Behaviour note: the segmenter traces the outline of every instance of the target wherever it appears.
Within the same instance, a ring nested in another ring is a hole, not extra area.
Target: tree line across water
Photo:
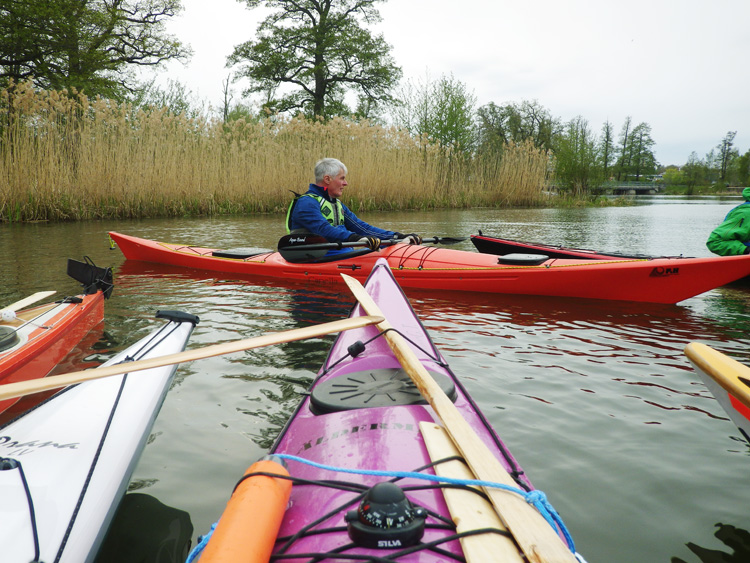
[[[165,22],[181,10],[181,0],[41,0],[0,5],[0,87],[3,89],[0,139],[6,177],[15,177],[12,169],[23,157],[28,165],[39,167],[53,153],[65,170],[40,172],[36,189],[65,195],[56,204],[62,210],[76,197],[54,184],[65,181],[78,184],[87,152],[84,146],[94,131],[98,141],[107,146],[143,136],[140,128],[157,119],[170,123],[161,141],[179,144],[173,147],[154,147],[154,160],[166,163],[165,154],[189,154],[191,146],[222,139],[223,152],[250,150],[269,140],[284,146],[289,127],[324,130],[330,144],[315,142],[300,161],[299,149],[282,151],[292,158],[278,165],[300,169],[294,180],[308,179],[311,163],[321,154],[345,157],[346,138],[364,136],[389,153],[407,144],[409,154],[399,160],[416,168],[391,181],[411,195],[399,199],[406,206],[494,204],[494,205],[537,205],[545,201],[544,188],[552,181],[564,195],[572,195],[581,200],[595,194],[608,179],[641,181],[660,174],[663,182],[693,189],[705,184],[747,184],[750,151],[742,156],[733,146],[733,131],[703,160],[693,153],[684,167],[660,167],[652,152],[655,144],[648,124],[627,118],[618,130],[606,122],[599,135],[581,115],[567,122],[554,117],[537,100],[479,106],[469,88],[452,76],[405,82],[384,38],[366,28],[381,18],[375,6],[380,0],[244,0],[250,9],[265,5],[272,10],[256,31],[256,39],[237,45],[227,59],[233,70],[216,111],[194,98],[184,85],[172,82],[165,89],[139,81],[134,69],[187,58],[191,54],[178,38],[166,34]],[[191,193],[192,204],[168,204],[162,195],[162,212],[216,212],[233,208],[274,209],[282,205],[263,196],[235,205],[205,193],[227,187],[193,183],[203,175],[196,172],[181,185]],[[382,185],[386,160],[360,170],[352,162],[351,169]],[[16,197],[9,208],[6,201],[0,209],[0,218],[19,220],[24,207]],[[145,194],[154,194],[155,184],[124,207],[131,214],[145,213]],[[525,179],[517,189],[496,189],[500,173]],[[289,179],[274,180],[266,188],[271,194],[290,187]],[[389,204],[372,195],[362,195],[360,205],[376,207]],[[38,210],[30,215],[63,218],[74,211],[52,212]],[[241,101],[234,102],[234,81],[247,84]],[[99,156],[97,162],[107,176],[118,167]],[[129,190],[128,176],[113,178],[104,185],[122,181],[121,189]],[[213,157],[212,166],[227,163],[227,154]],[[112,206],[97,202],[93,216]],[[222,193],[236,193],[242,202],[241,187],[226,189]],[[25,194],[25,201],[39,201],[38,193]],[[509,165],[529,168],[509,175]],[[254,174],[246,175],[251,185],[261,180]],[[226,182],[230,171],[211,179]],[[108,110],[107,127],[97,121]],[[426,156],[416,160],[410,153],[416,150]],[[251,139],[250,130],[264,136],[261,139]],[[137,147],[130,147],[127,154],[139,154]],[[428,182],[413,188],[406,182]],[[131,164],[150,169],[149,162]],[[177,171],[191,166],[175,164]],[[491,183],[475,188],[479,180]]]

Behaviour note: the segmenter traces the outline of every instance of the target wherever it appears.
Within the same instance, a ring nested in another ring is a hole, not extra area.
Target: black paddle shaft
[[[350,247],[364,247],[369,245],[366,241],[338,242],[329,242],[322,236],[311,234],[291,234],[283,236],[279,241],[278,246],[279,249],[303,246],[310,250],[320,250],[324,249],[329,250]],[[461,238],[449,237],[436,237],[422,239],[422,244],[442,244],[446,245],[455,244],[466,240],[466,237]],[[381,246],[385,246],[395,244],[402,242],[407,239],[385,239],[381,241]]]
[[[329,242],[322,236],[311,234],[290,234],[282,237],[278,244],[278,250],[285,260],[296,263],[314,260],[321,258],[330,250],[345,248],[367,247],[368,243],[364,241],[340,242]],[[440,237],[424,238],[422,243],[443,244],[454,244],[466,240],[466,238]],[[387,239],[381,241],[381,246],[387,246],[400,243],[406,239]]]

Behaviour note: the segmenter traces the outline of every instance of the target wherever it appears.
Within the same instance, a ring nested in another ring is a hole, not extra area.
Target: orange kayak
[[[66,297],[57,301],[15,311],[0,320],[0,383],[4,384],[29,380],[44,377],[98,324],[103,320],[105,299],[111,292],[111,272],[91,265],[71,261],[80,266],[86,272],[96,278],[96,272],[110,276],[107,280],[92,280],[82,294]],[[0,413],[17,401],[17,399],[0,401]]]
[[[422,245],[393,244],[374,252],[362,253],[358,251],[350,258],[314,263],[290,263],[275,251],[267,249],[212,249],[189,244],[160,242],[112,232],[110,236],[127,259],[219,272],[303,282],[307,285],[343,286],[339,274],[346,273],[362,281],[366,279],[379,257],[386,259],[398,282],[403,288],[549,296],[673,304],[734,281],[750,274],[750,256],[687,258],[677,257],[603,260],[559,259],[536,254],[508,254],[501,256]]]

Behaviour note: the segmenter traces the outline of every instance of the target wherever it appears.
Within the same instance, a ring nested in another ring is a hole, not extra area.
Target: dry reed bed
[[[290,190],[303,191],[311,180],[313,164],[321,157],[334,156],[346,163],[350,171],[346,202],[355,210],[409,209],[450,207],[539,205],[543,199],[542,191],[548,175],[548,157],[530,145],[506,146],[501,156],[472,158],[395,129],[338,118],[326,122],[276,116],[258,121],[223,122],[172,115],[165,109],[137,110],[105,100],[90,100],[79,94],[69,95],[53,91],[36,91],[27,83],[0,92],[0,221],[69,220],[285,211],[291,197]]]

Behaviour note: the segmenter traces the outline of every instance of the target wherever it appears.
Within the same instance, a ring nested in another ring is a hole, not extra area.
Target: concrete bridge
[[[601,187],[605,193],[615,195],[651,195],[659,193],[664,189],[662,185],[650,181],[640,182],[629,182],[625,181],[621,182],[614,181],[610,182],[605,182]]]
[[[651,195],[659,193],[664,190],[664,186],[651,181],[639,182],[630,182],[624,181],[620,182],[614,181],[604,183],[601,185],[590,190],[595,193],[602,193],[612,195]],[[559,191],[557,186],[553,184],[549,186],[549,190],[553,193],[558,193]]]

